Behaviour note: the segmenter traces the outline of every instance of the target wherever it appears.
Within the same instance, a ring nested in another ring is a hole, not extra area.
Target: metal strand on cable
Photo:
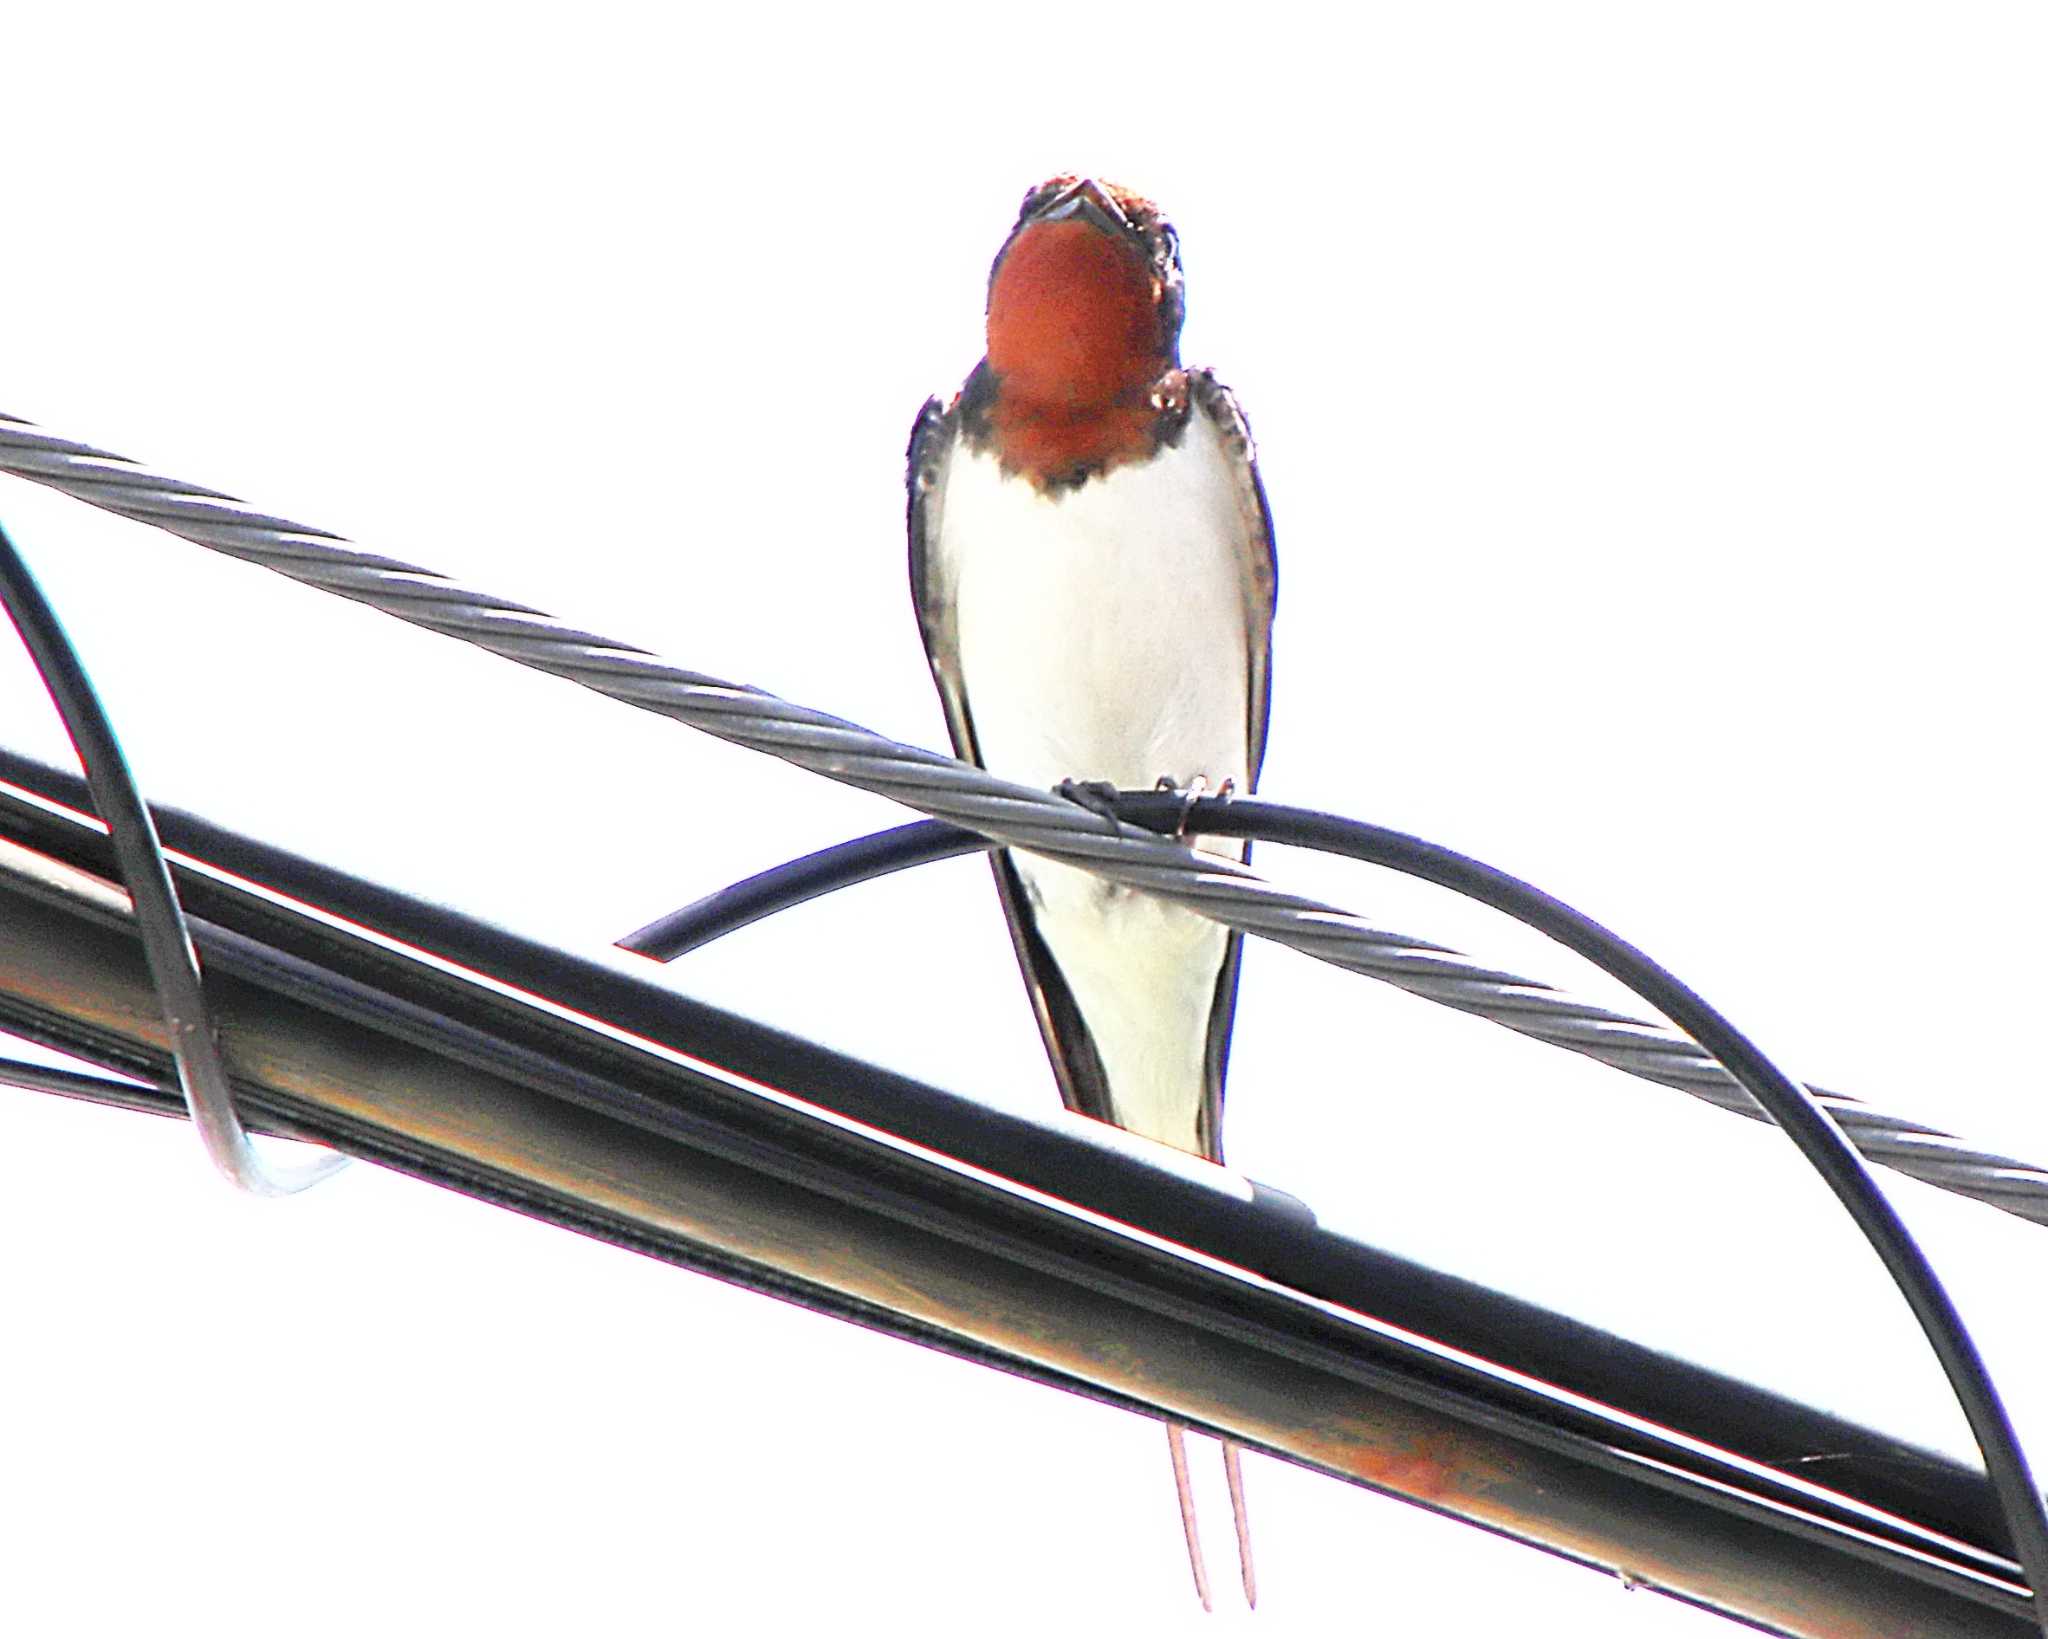
[[[938,753],[905,745],[750,687],[671,665],[644,650],[574,628],[517,602],[466,587],[417,565],[355,549],[329,532],[261,513],[219,492],[149,471],[124,458],[0,414],[0,472],[8,472],[607,695],[1010,844],[1089,869],[1321,959],[1740,1113],[1759,1116],[1755,1103],[1699,1045],[1670,1030],[1567,995],[1548,985],[1474,962],[1435,942],[1391,931],[1318,901],[1284,892],[1233,862],[1191,851],[1128,824],[1117,826],[1055,794],[1013,784]],[[1820,1088],[1811,1088],[1870,1161],[2048,1225],[2048,1171]]]

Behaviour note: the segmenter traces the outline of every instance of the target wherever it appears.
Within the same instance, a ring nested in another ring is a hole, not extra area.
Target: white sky
[[[650,8],[126,7],[10,12],[0,74],[13,148],[0,210],[0,408],[904,738],[944,743],[904,585],[900,456],[914,410],[978,357],[981,281],[1026,186],[1078,166],[1151,192],[1181,227],[1190,284],[1186,353],[1237,387],[1259,438],[1284,563],[1266,795],[1412,827],[1531,876],[1658,954],[1801,1074],[2033,1157],[2048,1156],[2036,1039],[2048,879],[2038,847],[2048,341],[2043,14],[2033,5],[1369,6],[1344,21],[1283,7],[691,17]],[[233,1198],[177,1126],[0,1092],[0,1213],[11,1320],[0,1531],[16,1552],[1,1606],[19,1632],[99,1634],[205,1619],[209,1632],[680,1632],[732,1626],[1208,1633],[1188,1593],[1157,1429],[362,1168],[295,1202]],[[898,811],[4,480],[0,510],[84,646],[151,795],[584,951],[748,870],[901,818]],[[1775,1134],[1267,947],[1248,959],[1232,1084],[1232,1159],[1353,1231],[1940,1445],[1966,1439],[1930,1358],[1870,1255]],[[671,983],[943,1084],[1041,1114],[1055,1101],[982,865],[966,860],[845,895],[675,966]],[[1253,1463],[1264,1635],[1435,1631],[1671,1635],[1732,1632],[1714,1619],[1314,1476]],[[1905,1184],[1895,1194],[1938,1258],[2047,1460],[2043,1232]],[[1261,869],[1389,922],[1603,995],[1569,960],[1475,912],[1352,866],[1262,851]],[[0,742],[56,759],[62,742],[23,659],[0,642]],[[1228,1580],[1220,1480],[1206,1498],[1212,1566]]]

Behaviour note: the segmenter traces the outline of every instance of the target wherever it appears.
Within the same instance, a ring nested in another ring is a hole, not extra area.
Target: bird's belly
[[[1093,479],[1077,489],[1047,497],[1020,479],[999,479],[992,458],[970,457],[948,485],[945,531],[955,550],[960,661],[981,756],[991,770],[1025,783],[1049,785],[1068,778],[1147,788],[1159,780],[1246,783],[1248,752],[1248,658],[1240,518],[1233,501],[1199,482],[1198,462],[1183,448]]]
[[[1243,527],[1228,474],[1204,426],[1188,445],[1050,497],[996,473],[994,460],[962,454],[948,483],[944,529],[955,572],[961,673],[981,759],[994,773],[1043,788],[1069,778],[1146,789],[1158,782],[1249,785],[1249,677]],[[1184,1149],[1197,1150],[1208,1028],[1228,935],[1214,922],[1076,869],[1018,853],[1014,860],[1043,938],[1066,978],[1102,1058],[1120,1125]],[[1242,858],[1241,844],[1210,838],[1198,846]]]

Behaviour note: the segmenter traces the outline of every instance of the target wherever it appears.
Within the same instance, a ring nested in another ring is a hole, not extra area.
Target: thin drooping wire
[[[1965,1326],[1932,1268],[1845,1138],[1818,1105],[1707,1003],[1660,966],[1593,920],[1504,872],[1405,833],[1255,799],[1189,801],[1178,793],[1126,792],[1116,802],[1118,817],[1156,829],[1223,835],[1335,852],[1429,880],[1503,911],[1592,961],[1679,1024],[1753,1095],[1762,1115],[1786,1131],[1863,1230],[1930,1340],[1975,1435],[2031,1587],[2048,1589],[2048,1520],[2016,1432]],[[985,837],[925,821],[843,844],[736,884],[626,936],[620,946],[666,960],[796,903],[896,870],[991,846]]]
[[[134,1110],[169,1113],[164,1104],[165,1094],[154,1086],[109,1075],[68,1070],[0,1056],[0,1085],[49,1093],[99,1105]],[[168,1095],[175,1099],[178,1091],[173,1087]]]
[[[2008,1413],[1962,1319],[1922,1250],[1844,1136],[1814,1099],[1713,1007],[1650,957],[1593,919],[1507,872],[1413,835],[1336,816],[1255,800],[1202,799],[1191,807],[1178,794],[1132,793],[1118,801],[1119,814],[1162,829],[1185,823],[1188,830],[1332,851],[1420,878],[1486,904],[1543,933],[1601,968],[1674,1022],[1734,1075],[1800,1149],[1870,1241],[1928,1337],[1978,1443],[2032,1595],[2035,1624],[2048,1635],[2048,1512]]]
[[[639,928],[615,941],[618,948],[666,963],[761,919],[837,890],[927,863],[997,846],[991,838],[941,821],[923,820],[834,845],[729,885]]]
[[[995,838],[1150,891],[1217,920],[1729,1109],[1754,1114],[1752,1099],[1699,1045],[1665,1028],[1570,997],[1550,986],[1476,963],[1435,942],[1389,931],[1312,899],[1285,893],[1233,862],[1190,851],[1126,825],[1115,827],[1064,798],[1004,781],[937,753],[902,744],[755,689],[666,664],[646,651],[564,625],[535,610],[397,560],[355,550],[332,533],[263,514],[220,492],[146,470],[127,459],[0,415],[0,470],[17,475],[618,699]],[[1891,1168],[2039,1223],[2048,1223],[2048,1170],[1972,1146],[1939,1130],[1814,1089],[1850,1128],[1865,1154]]]
[[[641,927],[617,941],[618,947],[666,963],[764,918],[839,889],[935,861],[997,846],[988,837],[941,821],[924,820],[835,845],[736,882]],[[2026,1163],[1972,1148],[1947,1132],[1874,1110],[1844,1094],[1806,1083],[1806,1091],[1832,1115],[1864,1158],[1999,1207],[2031,1221],[2048,1223],[2048,1176]],[[1768,1123],[1769,1115],[1729,1077],[1715,1091],[1703,1087],[1700,1075],[1670,1076],[1632,1062],[1623,1066],[1644,1077],[1691,1092],[1733,1113]],[[1647,1035],[1668,1035],[1663,1026],[1608,1013]],[[1544,1038],[1612,1063],[1605,1051],[1554,1037]],[[1512,1019],[1500,1020],[1489,1003],[1463,1009],[1520,1028]],[[1517,982],[1529,990],[1541,989],[1537,981]],[[1986,1188],[1987,1174],[1997,1180],[1997,1189]],[[1458,1000],[1437,996],[1456,1008]]]
[[[331,1153],[300,1164],[278,1165],[256,1152],[235,1112],[229,1078],[212,1025],[195,953],[154,826],[109,720],[60,622],[6,531],[0,527],[0,599],[34,661],[82,764],[93,799],[108,833],[130,897],[180,1085],[207,1156],[238,1188],[271,1197],[296,1192],[331,1176],[348,1158]]]

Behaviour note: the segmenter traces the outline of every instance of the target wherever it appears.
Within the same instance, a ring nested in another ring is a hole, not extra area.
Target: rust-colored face
[[[1156,280],[1139,244],[1124,232],[1106,231],[1091,218],[1075,216],[1056,221],[1027,224],[1013,237],[992,279],[987,318],[988,358],[1005,391],[1050,407],[1078,410],[1108,404],[1151,383],[1163,370]]]
[[[1179,269],[1172,230],[1152,204],[1127,190],[1085,179],[1058,177],[1033,191],[992,272],[987,313],[987,361],[996,383],[989,418],[1006,466],[1046,485],[1077,481],[1077,475],[1150,454],[1161,380],[1175,369],[1180,319]]]

